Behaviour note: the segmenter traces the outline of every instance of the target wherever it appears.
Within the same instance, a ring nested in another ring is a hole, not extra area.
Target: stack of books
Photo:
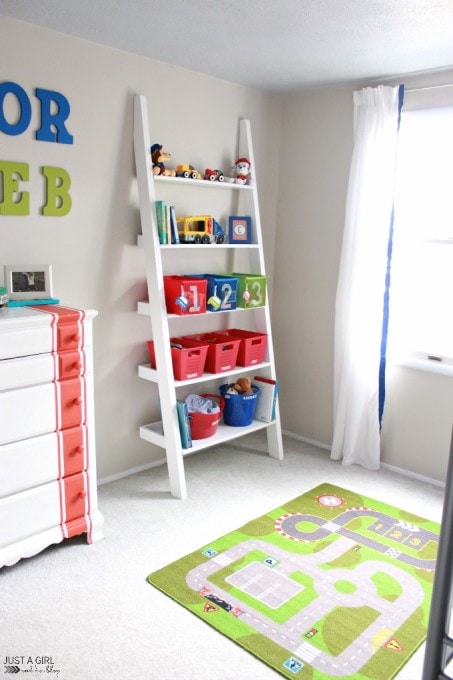
[[[180,242],[179,237],[176,219],[174,206],[166,204],[166,202],[162,200],[156,200],[155,203],[157,226],[160,244],[164,245],[171,244],[177,244]]]

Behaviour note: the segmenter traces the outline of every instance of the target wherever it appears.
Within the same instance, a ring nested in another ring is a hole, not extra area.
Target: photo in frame
[[[251,216],[229,216],[228,227],[228,239],[229,243],[248,244],[252,243],[252,223]]]
[[[24,300],[45,299],[53,297],[52,276],[52,265],[46,264],[21,264],[19,265],[5,265],[5,284],[8,294],[10,300]]]

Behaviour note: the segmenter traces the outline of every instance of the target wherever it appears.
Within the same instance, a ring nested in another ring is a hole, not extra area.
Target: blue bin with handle
[[[229,384],[224,384],[219,387],[220,393],[224,400],[224,405],[223,418],[226,425],[241,427],[251,425],[254,417],[258,395],[260,390],[256,385],[252,384],[253,393],[249,394],[236,394],[228,392]]]

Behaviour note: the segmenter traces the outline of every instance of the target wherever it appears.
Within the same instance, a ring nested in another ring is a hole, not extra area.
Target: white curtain
[[[400,87],[380,86],[354,92],[354,145],[350,171],[342,249],[336,299],[334,366],[334,430],[331,457],[346,464],[355,463],[372,470],[379,469],[380,460],[379,387],[384,300],[388,259],[388,246],[392,220],[398,125],[400,106]]]

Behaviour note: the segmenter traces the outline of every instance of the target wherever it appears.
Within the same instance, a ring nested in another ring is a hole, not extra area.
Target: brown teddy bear
[[[241,377],[233,384],[229,386],[227,392],[231,393],[240,394],[253,394],[253,391],[251,381],[248,377]]]
[[[153,175],[170,176],[174,177],[177,171],[168,169],[165,167],[165,163],[171,159],[171,154],[161,150],[163,149],[162,145],[158,144],[153,144],[150,149],[153,166]]]

